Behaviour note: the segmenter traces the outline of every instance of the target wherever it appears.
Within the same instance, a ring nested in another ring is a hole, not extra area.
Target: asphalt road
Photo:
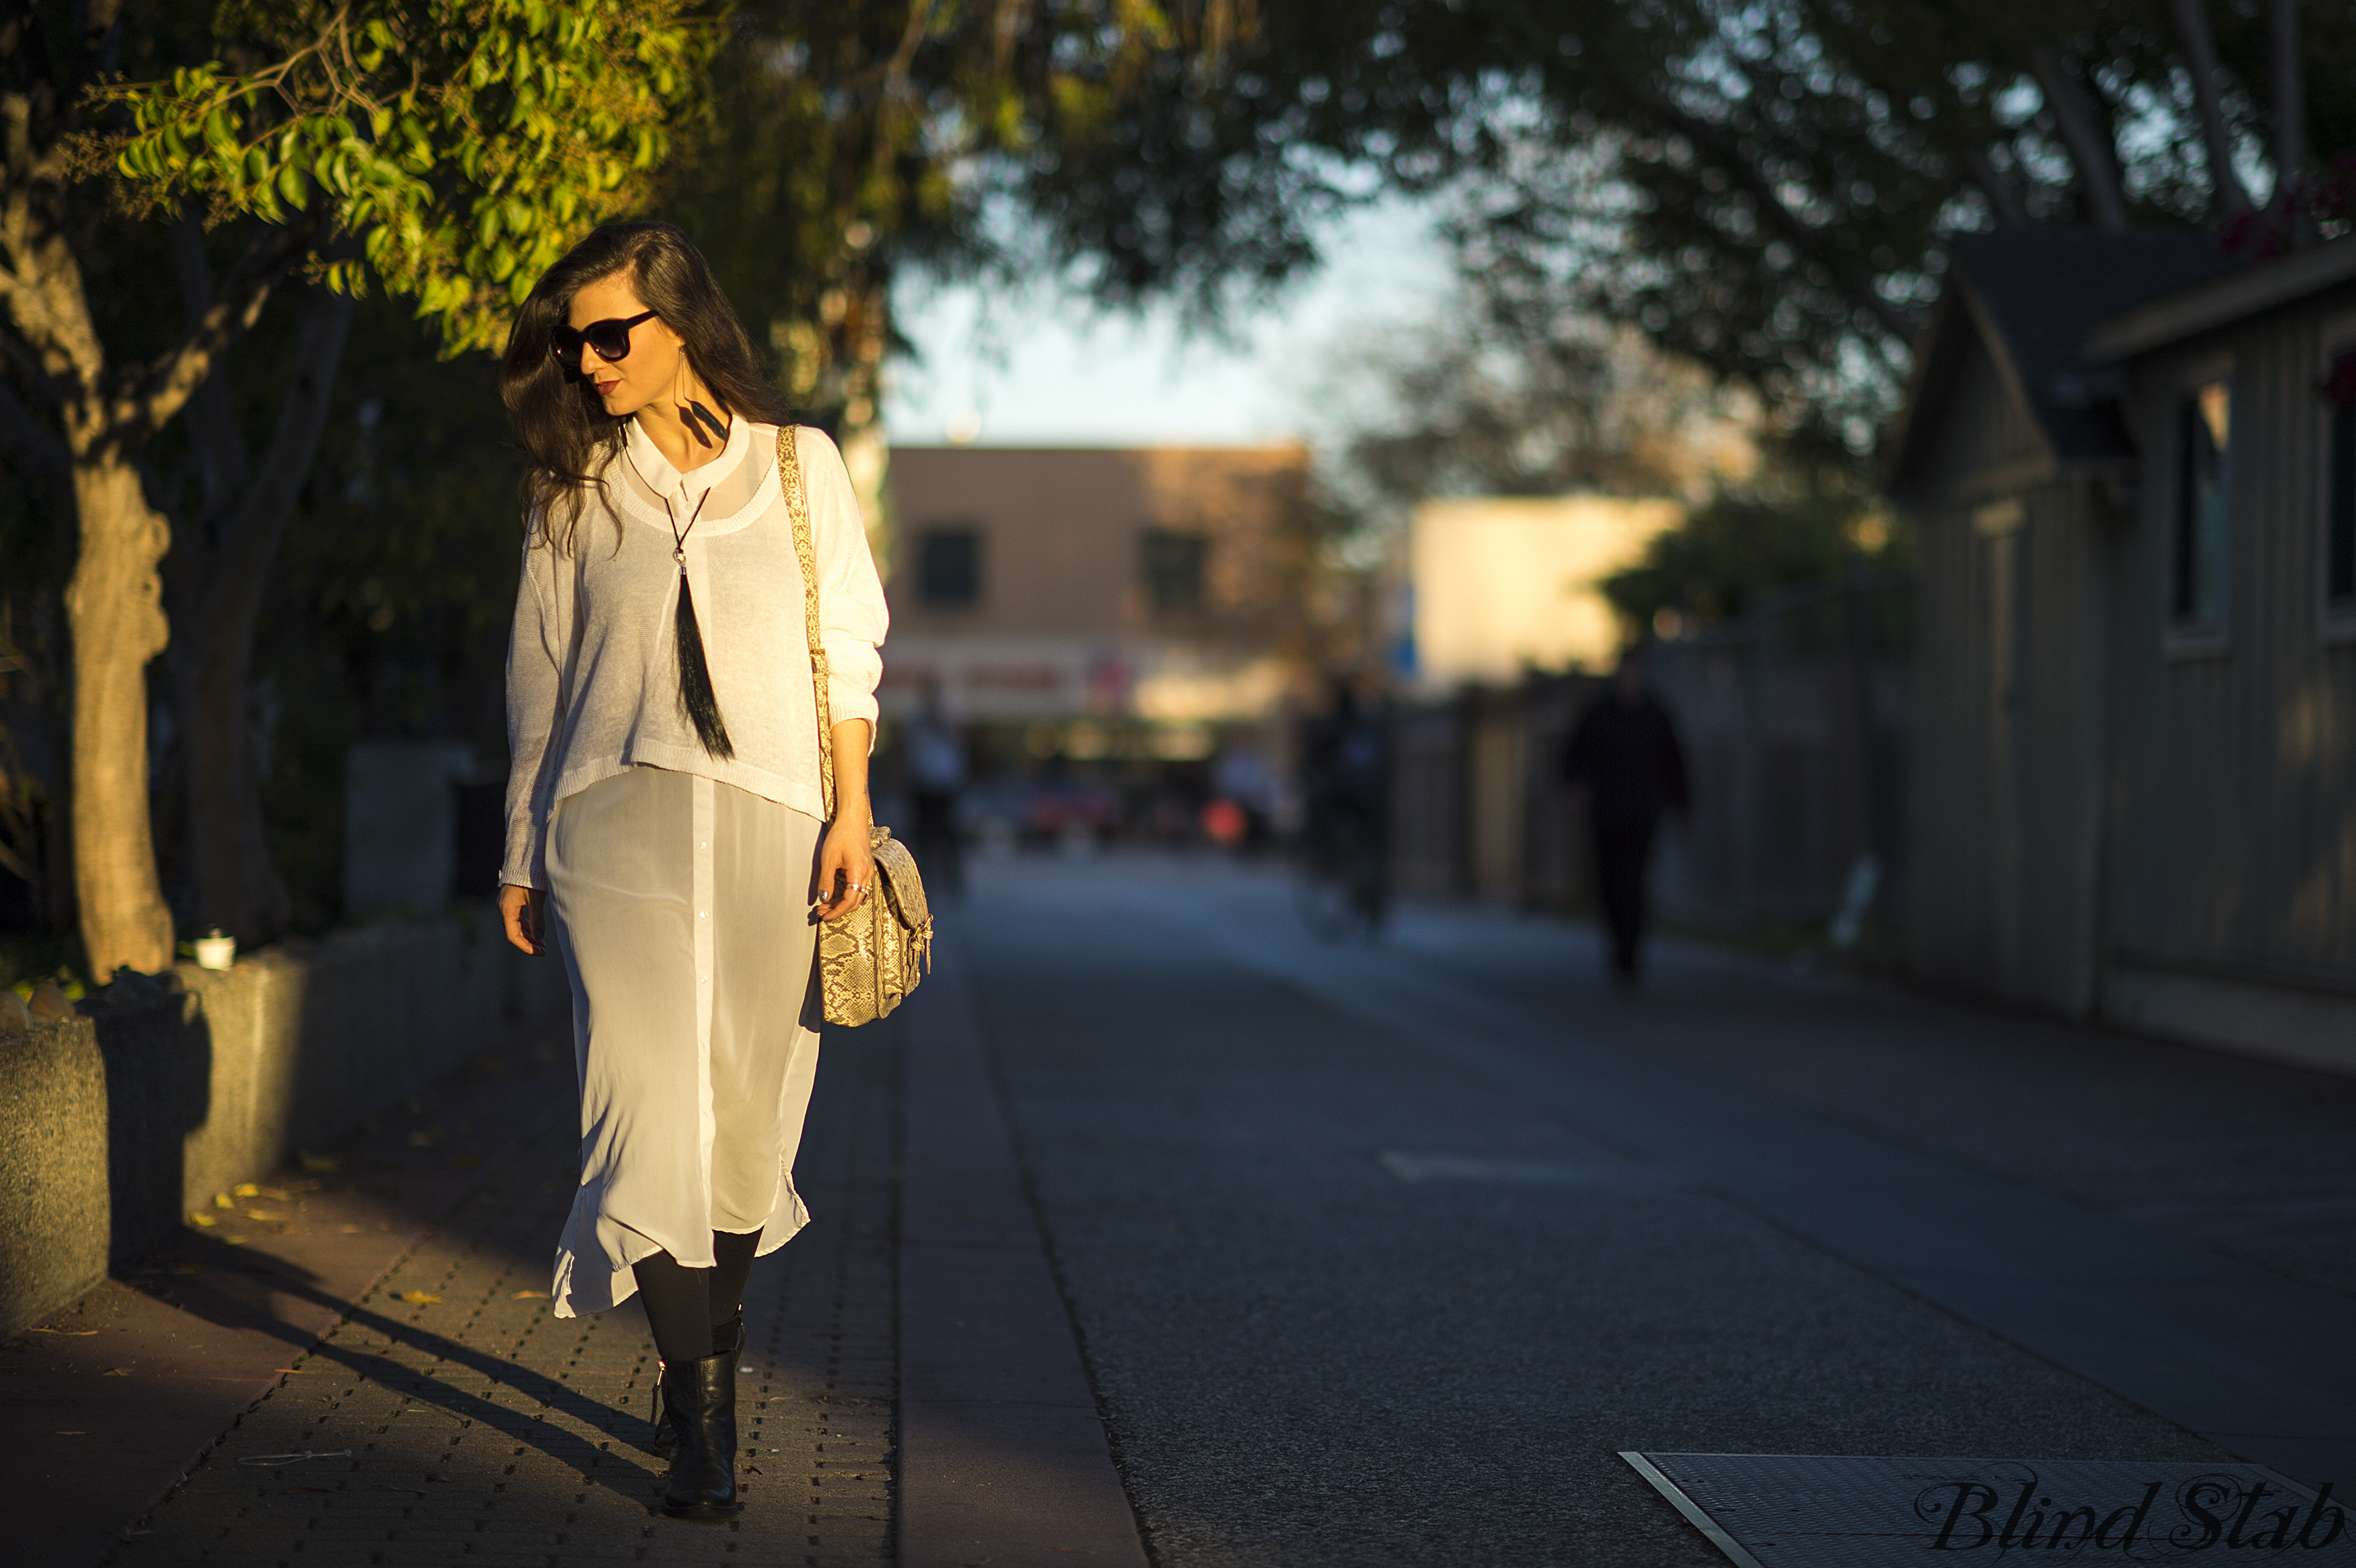
[[[1131,1499],[1160,1564],[1718,1563],[1723,1560],[1616,1456],[1618,1450],[2261,1461],[2315,1481],[2356,1447],[2348,1329],[2356,1324],[2356,1082],[1780,973],[1693,948],[1664,952],[1643,995],[1612,995],[1585,931],[1476,909],[1408,911],[1379,947],[1323,948],[1300,933],[1280,880],[1209,862],[987,863],[945,925],[969,969],[1024,1166]]]

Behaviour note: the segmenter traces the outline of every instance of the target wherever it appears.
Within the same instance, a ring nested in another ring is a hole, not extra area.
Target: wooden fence
[[[1676,721],[1686,751],[1696,807],[1686,829],[1665,833],[1655,867],[1655,904],[1671,920],[1720,930],[1822,925],[1837,913],[1862,858],[1873,857],[1879,883],[1869,912],[1883,925],[1903,904],[1911,584],[1883,580],[1769,598],[1737,624],[1650,646],[1651,682]],[[1403,707],[1394,718],[1393,849],[1396,883],[1408,896],[1481,899],[1530,908],[1583,911],[1591,905],[1591,874],[1584,823],[1559,781],[1561,754],[1580,714],[1608,688],[1601,677],[1533,672],[1511,688],[1468,688],[1445,699]]]

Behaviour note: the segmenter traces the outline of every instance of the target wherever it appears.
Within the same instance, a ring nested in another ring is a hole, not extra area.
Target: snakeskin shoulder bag
[[[853,1028],[886,1016],[915,990],[930,966],[932,920],[915,858],[884,827],[871,826],[871,848],[877,875],[859,908],[819,923],[816,964],[825,1022]],[[807,635],[812,668],[824,812],[830,826],[836,810],[829,668],[824,643],[812,526],[793,426],[779,432],[776,453],[782,491],[790,515],[795,548],[805,585]]]

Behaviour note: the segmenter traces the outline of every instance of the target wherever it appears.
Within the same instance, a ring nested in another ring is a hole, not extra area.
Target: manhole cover
[[[1882,1568],[1965,1561],[2101,1562],[2167,1563],[2265,1561],[2356,1567],[2356,1533],[2329,1486],[2314,1490],[2253,1465],[1622,1452],[1622,1456],[1740,1568]]]

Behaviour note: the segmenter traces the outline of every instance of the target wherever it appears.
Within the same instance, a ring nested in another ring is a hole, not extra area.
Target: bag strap
[[[831,735],[830,674],[823,636],[818,573],[809,510],[797,445],[797,426],[779,427],[776,455],[781,488],[791,521],[794,545],[805,588],[807,635],[813,682],[820,765],[820,787],[823,815],[830,826],[836,811]]]

